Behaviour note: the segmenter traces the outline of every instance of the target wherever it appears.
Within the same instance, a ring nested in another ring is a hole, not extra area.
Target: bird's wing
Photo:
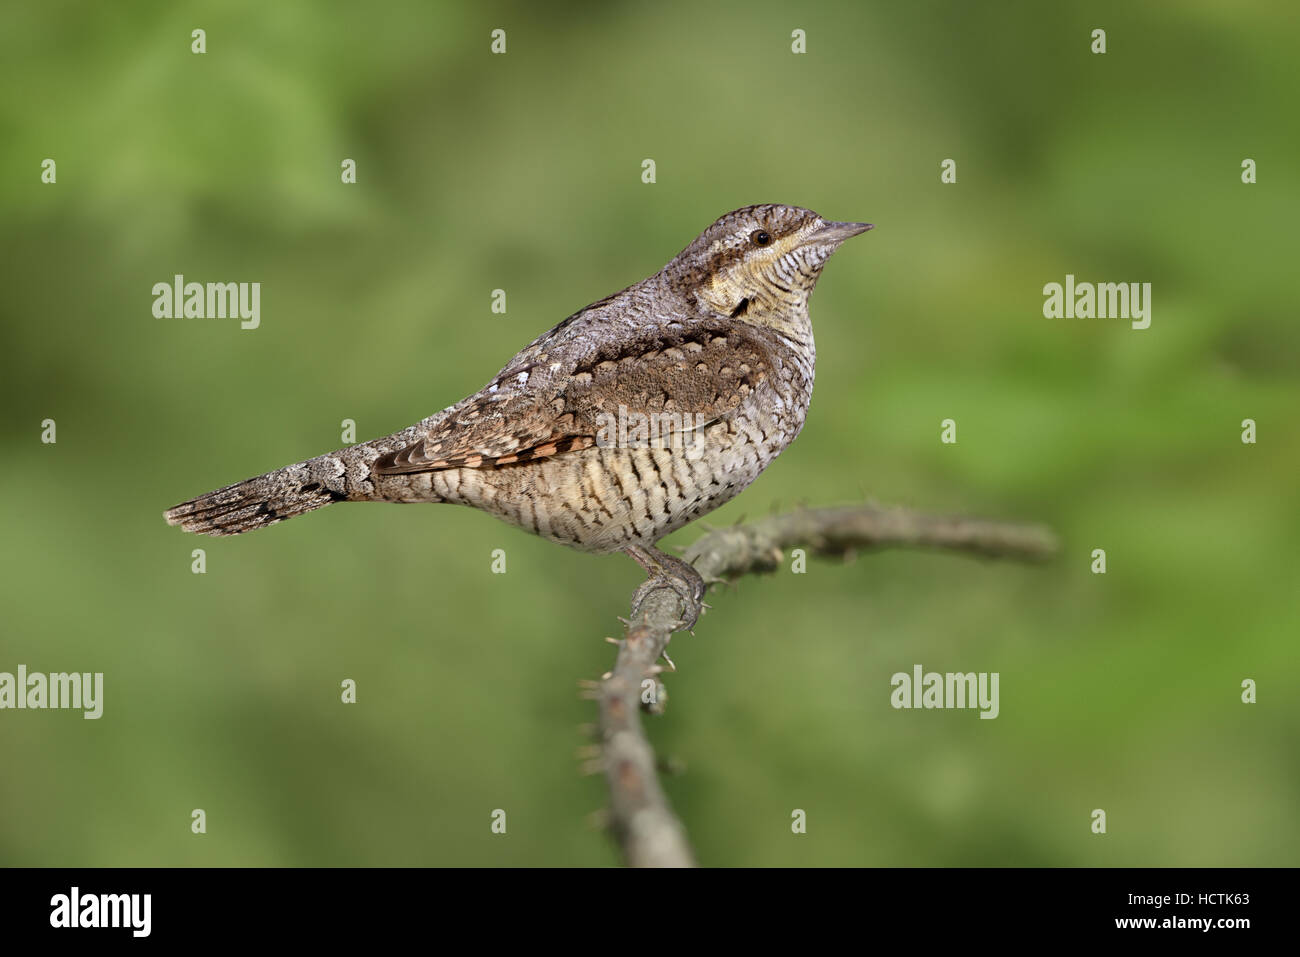
[[[424,436],[400,451],[378,458],[372,469],[377,474],[402,474],[456,468],[496,468],[625,440],[647,421],[637,416],[655,416],[649,434],[664,442],[674,435],[701,428],[733,411],[774,372],[771,351],[759,336],[730,322],[725,327],[704,323],[677,326],[602,348],[549,388],[510,388],[503,384],[523,373],[508,367],[491,387],[463,401]]]

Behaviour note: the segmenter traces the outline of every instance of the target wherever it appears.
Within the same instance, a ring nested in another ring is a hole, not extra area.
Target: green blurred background
[[[629,559],[573,554],[464,508],[345,506],[236,539],[195,539],[163,524],[162,509],[203,491],[338,447],[345,417],[363,440],[399,429],[481,387],[518,348],[574,310],[653,272],[725,210],[775,201],[878,224],[830,263],[812,303],[820,353],[816,397],[802,438],[713,524],[793,506],[863,500],[1052,523],[1066,547],[1048,568],[895,551],[744,582],[718,593],[696,636],[678,636],[667,715],[650,723],[653,742],[684,772],[666,782],[703,863],[725,865],[1295,865],[1300,859],[1297,418],[1296,223],[1300,221],[1294,22],[1279,4],[828,3],[796,14],[780,3],[463,4],[161,3],[6,5],[0,20],[0,247],[4,260],[0,670],[104,671],[105,713],[0,711],[0,863],[14,865],[608,865],[619,858],[588,816],[604,805],[603,779],[578,774],[579,725],[595,716],[575,682],[601,674],[639,571]],[[889,677],[918,663],[938,671],[999,671],[1002,715],[891,709]],[[1042,287],[1069,272],[1083,280],[1152,282],[1153,324],[1042,318]],[[179,272],[196,281],[261,281],[262,323],[153,319],[151,286]],[[489,54],[490,30],[507,30],[507,55]],[[1088,572],[1094,547],[1108,550],[1108,574]],[[358,184],[340,184],[341,159],[357,160]],[[358,681],[358,704],[339,703],[342,679]],[[1091,809],[1108,811],[1108,834],[1090,833]],[[1259,682],[1259,704],[1239,702],[1245,677]],[[808,812],[808,834],[791,835],[791,809]],[[1240,183],[1244,157],[1258,161],[1258,185]],[[207,54],[190,53],[191,29],[207,30]],[[938,442],[946,417],[958,421],[958,444]],[[207,811],[208,834],[191,834],[191,809]],[[39,182],[44,157],[57,160],[57,185]],[[40,443],[42,419],[57,420],[57,445]],[[942,159],[957,160],[957,184],[940,184]],[[1245,417],[1258,421],[1258,445],[1240,442]],[[507,550],[508,574],[489,573],[495,548]],[[494,808],[507,810],[508,834],[489,831]],[[508,291],[508,314],[489,311],[496,287]],[[190,573],[195,547],[207,549],[207,574]],[[1088,50],[1096,27],[1107,29],[1107,54]],[[642,159],[657,161],[657,184],[640,182]],[[807,31],[807,54],[790,53],[793,29]]]

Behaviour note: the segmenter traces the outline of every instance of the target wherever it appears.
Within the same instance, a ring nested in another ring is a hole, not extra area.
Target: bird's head
[[[786,205],[757,205],[736,210],[721,217],[664,268],[665,278],[705,313],[745,318],[748,322],[772,326],[784,330],[805,319],[808,300],[826,261],[845,240],[872,228],[872,224],[828,221],[810,210]]]

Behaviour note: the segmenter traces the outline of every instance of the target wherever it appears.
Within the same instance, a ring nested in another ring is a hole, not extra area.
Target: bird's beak
[[[852,237],[867,231],[873,228],[873,224],[857,222],[826,222],[815,230],[809,237],[810,241],[829,244],[838,244]]]

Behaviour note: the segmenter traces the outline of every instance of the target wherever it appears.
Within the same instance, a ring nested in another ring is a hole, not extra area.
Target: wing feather
[[[489,387],[458,404],[429,432],[405,448],[378,459],[372,469],[378,474],[405,474],[457,468],[499,468],[590,448],[616,436],[618,417],[658,415],[660,438],[700,428],[731,413],[773,374],[771,351],[756,333],[732,323],[699,322],[605,346],[554,378],[536,374],[534,365],[507,367]],[[510,388],[522,375],[525,385]]]

